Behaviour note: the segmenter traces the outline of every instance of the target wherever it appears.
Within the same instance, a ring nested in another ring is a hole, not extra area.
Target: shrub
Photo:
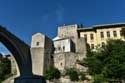
[[[80,72],[79,75],[79,80],[83,80],[82,81],[86,79],[84,72]]]
[[[66,74],[69,75],[71,81],[78,81],[79,80],[77,71],[75,69],[71,68],[66,70]]]
[[[46,80],[59,79],[61,75],[60,71],[56,68],[54,67],[50,67],[47,71],[45,75]]]
[[[106,83],[105,79],[103,75],[104,74],[98,74],[94,76],[94,82],[92,83]]]

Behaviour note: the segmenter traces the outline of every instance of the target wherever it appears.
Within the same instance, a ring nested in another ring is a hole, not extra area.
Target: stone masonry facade
[[[78,26],[76,25],[69,25],[67,26],[62,26],[58,27],[58,33],[57,37],[56,37],[52,40],[46,36],[41,33],[37,33],[32,36],[31,50],[33,66],[33,73],[39,75],[43,75],[45,74],[47,69],[52,65],[58,69],[59,69],[62,74],[67,68],[76,68],[82,70],[80,71],[85,71],[88,69],[82,66],[78,66],[77,61],[79,60],[83,60],[84,57],[85,59],[86,53],[86,47],[84,38],[79,38],[77,34],[78,34],[77,31]]]

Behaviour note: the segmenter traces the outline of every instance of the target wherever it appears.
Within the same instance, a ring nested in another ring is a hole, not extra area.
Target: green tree
[[[96,74],[100,74],[102,70],[101,68],[104,66],[102,64],[104,63],[100,62],[102,61],[96,58],[98,57],[93,56],[91,57],[87,57],[89,58],[85,59],[86,63],[85,63],[89,68],[88,72],[92,75]]]
[[[70,68],[66,70],[66,75],[69,75],[71,81],[78,81],[79,80],[78,76],[79,76],[75,68]]]
[[[58,79],[60,78],[61,74],[59,70],[58,69],[54,67],[50,67],[47,71],[45,75],[45,77],[47,80]]]
[[[97,77],[97,79],[102,79],[103,77],[109,80],[110,82],[111,80],[114,81],[112,80],[119,82],[117,83],[122,83],[122,79],[123,81],[125,78],[125,41],[119,40],[109,40],[107,43],[107,44],[104,49],[98,52],[99,51],[94,52],[92,51],[88,51],[90,52],[89,57],[87,54],[87,58],[84,60],[86,65],[87,65],[89,69],[88,68],[89,73],[95,77],[96,75]],[[102,78],[98,78],[98,74],[99,76],[100,74],[103,75]],[[91,53],[91,57],[90,55]]]
[[[106,56],[105,54],[106,57],[104,61],[105,65],[104,70],[103,68],[104,72],[104,75],[109,78],[119,81],[119,83],[122,83],[120,81],[125,79],[125,41],[117,40],[110,40],[110,42],[109,40],[105,50],[106,54],[105,52]]]
[[[6,79],[7,75],[9,75],[11,72],[11,64],[9,59],[7,58],[2,58],[1,56],[0,61],[0,82],[1,82]]]
[[[84,62],[87,67],[88,65],[89,70],[88,68],[88,72],[92,75],[96,74],[100,74],[102,70],[101,68],[103,67],[103,62],[102,61],[103,57],[102,56],[102,52],[101,47],[100,49],[98,45],[97,51],[92,51],[89,46],[88,44],[87,46],[87,59],[86,57],[83,61],[83,64]]]

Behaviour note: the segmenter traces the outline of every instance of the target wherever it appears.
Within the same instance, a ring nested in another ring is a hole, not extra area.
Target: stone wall
[[[55,54],[53,55],[54,57],[54,66],[60,70],[61,72],[65,71],[65,69],[69,68],[73,68],[75,66],[76,58],[76,54],[71,52],[64,52],[62,53]]]
[[[84,60],[82,59],[86,57],[86,46],[85,39],[83,38],[78,38],[76,41],[75,46],[76,44],[76,54],[78,55],[77,59],[78,57],[78,60]]]

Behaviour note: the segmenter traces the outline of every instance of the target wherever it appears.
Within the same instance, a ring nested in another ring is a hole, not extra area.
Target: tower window
[[[118,32],[114,31],[113,32],[114,37],[117,37],[117,33]]]
[[[105,33],[101,32],[100,33],[101,38],[104,38],[104,34]]]
[[[63,50],[65,50],[65,46],[63,46]]]
[[[61,50],[61,47],[59,45],[58,50]]]
[[[59,64],[62,66],[62,63]]]
[[[36,45],[39,46],[39,42],[36,42]]]

